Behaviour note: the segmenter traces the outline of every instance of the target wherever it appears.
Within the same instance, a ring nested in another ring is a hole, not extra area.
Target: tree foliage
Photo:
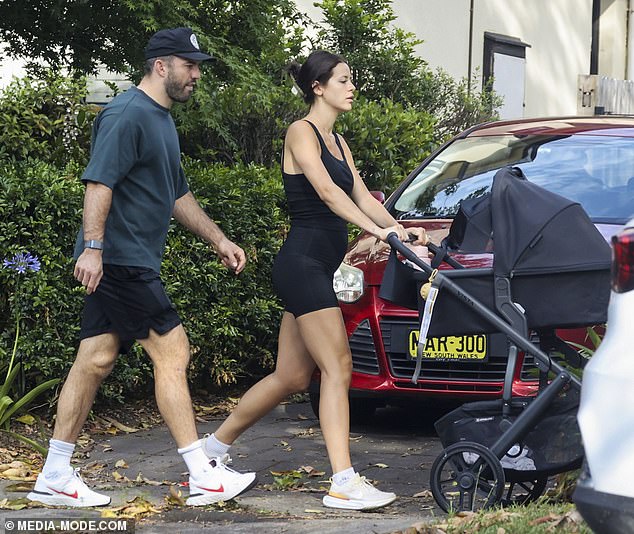
[[[415,47],[422,42],[414,34],[404,31],[393,24],[396,18],[392,8],[392,0],[323,0],[315,4],[323,10],[325,23],[319,33],[321,45],[344,56],[351,66],[354,80],[360,93],[369,99],[377,102],[385,98],[430,114],[435,118],[435,141],[438,143],[472,125],[494,118],[498,101],[487,92],[468,91],[467,80],[455,80],[441,69],[433,71],[424,60],[415,54]]]
[[[94,72],[98,64],[102,63],[117,71],[126,69],[132,57],[139,58],[146,39],[146,32],[126,3],[115,0],[3,0],[0,4],[0,39],[8,44],[5,52],[10,56],[27,60],[30,69],[39,72],[46,68],[68,67],[77,74]]]

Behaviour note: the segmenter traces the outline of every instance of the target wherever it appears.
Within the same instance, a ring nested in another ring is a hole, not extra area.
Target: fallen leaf
[[[125,460],[123,459],[119,459],[115,464],[115,468],[120,468],[125,469],[129,467]]]
[[[433,496],[432,492],[429,490],[424,490],[424,491],[417,493],[412,496],[415,498],[426,498],[424,499],[432,498]]]
[[[529,525],[537,525],[549,522],[554,521],[560,518],[561,517],[556,514],[552,513],[549,514],[535,519],[529,522]]]
[[[290,476],[294,478],[301,478],[302,474],[297,470],[291,470],[287,471],[270,471],[271,474],[276,477],[281,477]]]
[[[127,476],[121,475],[118,471],[114,471],[112,474],[113,477],[116,482],[130,482],[129,478]]]
[[[305,420],[309,419],[308,417],[302,414],[298,414],[297,417],[300,420]]]
[[[151,480],[144,477],[141,479],[143,483],[153,486],[157,486],[171,484],[170,482],[166,481],[158,482],[160,481]],[[140,477],[137,477],[137,481],[138,479]]]
[[[280,443],[283,447],[287,447],[289,445],[287,441],[281,440]]]
[[[157,508],[150,502],[141,497],[137,496],[126,504],[126,505],[118,507],[105,509],[101,511],[101,517],[107,518],[118,517],[127,517],[136,519],[161,512],[161,510]]]
[[[169,495],[165,499],[168,504],[172,505],[185,506],[185,500],[182,495],[182,492],[177,488],[179,487],[172,485],[174,486],[170,486]]]
[[[103,418],[116,428],[126,433],[134,433],[138,431],[138,429],[130,427],[127,426],[111,418],[107,417]]]
[[[11,484],[5,487],[5,491],[12,492],[29,492],[33,490],[34,486],[34,482],[30,482],[22,481],[24,482],[19,482],[15,484]]]
[[[383,469],[390,467],[386,464],[382,463],[375,463],[377,464],[373,464],[369,467],[377,467]]]
[[[310,477],[321,477],[325,475],[325,472],[316,470],[314,467],[310,466],[303,466],[298,470],[305,472]]]
[[[16,510],[20,510],[25,508],[29,506],[30,502],[28,499],[24,498],[11,500],[7,498],[0,500],[0,509]]]
[[[18,468],[10,468],[0,473],[0,478],[4,478],[10,480],[22,481],[27,480],[35,480],[36,476],[30,469],[23,467]]]
[[[307,513],[320,514],[324,514],[324,512],[323,510],[311,509],[305,509],[304,512]]]
[[[35,418],[30,414],[25,414],[15,419],[15,420],[28,425],[31,425],[35,423]]]

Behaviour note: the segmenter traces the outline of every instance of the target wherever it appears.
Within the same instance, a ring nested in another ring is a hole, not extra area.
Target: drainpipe
[[[474,0],[470,0],[469,19],[469,32],[468,55],[468,62],[467,85],[468,93],[472,92],[471,91],[472,65],[473,32],[474,10]],[[634,2],[634,0],[630,0],[630,2]]]
[[[627,32],[625,40],[625,80],[634,80],[634,0],[629,0],[629,4],[627,8]]]
[[[589,74],[594,75],[598,74],[599,54],[600,43],[599,40],[599,25],[601,10],[601,0],[593,0],[592,5],[592,31],[590,57],[590,69]]]

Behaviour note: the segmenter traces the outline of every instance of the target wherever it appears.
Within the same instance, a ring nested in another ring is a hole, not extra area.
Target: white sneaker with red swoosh
[[[209,469],[206,470],[204,476],[199,479],[195,479],[190,476],[189,483],[190,495],[186,502],[187,505],[196,506],[201,506],[218,502],[230,500],[251,488],[256,484],[256,473],[252,472],[248,473],[240,473],[230,469],[227,465],[231,460],[227,453],[221,457],[213,458],[209,463]]]
[[[84,483],[79,473],[79,468],[71,469],[68,472],[49,478],[42,473],[38,475],[33,491],[28,494],[27,498],[32,501],[37,501],[45,504],[54,506],[77,507],[86,507],[103,506],[109,504],[111,500],[109,496],[103,495],[93,491]]]

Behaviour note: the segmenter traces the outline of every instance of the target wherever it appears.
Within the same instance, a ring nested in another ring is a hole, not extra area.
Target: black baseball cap
[[[201,51],[196,36],[191,28],[180,27],[180,28],[165,29],[157,32],[151,37],[144,51],[145,59],[149,59],[157,57],[174,55],[180,57],[196,61],[204,61],[213,59],[212,56]]]

